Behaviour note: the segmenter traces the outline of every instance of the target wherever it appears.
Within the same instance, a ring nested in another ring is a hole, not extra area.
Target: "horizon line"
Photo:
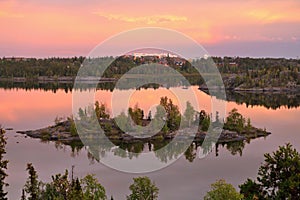
[[[32,56],[0,56],[0,59],[50,59],[54,58],[65,59],[78,58],[82,57],[84,58],[88,58],[88,56],[78,55],[73,55],[71,56]],[[245,58],[264,59],[288,59],[299,60],[300,58],[300,56],[292,57],[294,56],[289,57],[283,56],[282,57],[278,56],[242,56],[236,55],[232,56],[226,55],[219,56],[221,55],[207,55],[213,58],[216,57],[226,58],[224,57],[233,58]],[[125,56],[126,54],[118,56],[113,56],[112,57],[116,57]],[[99,56],[99,58],[104,57],[111,57],[111,56]],[[196,57],[195,59],[202,58],[200,57]]]

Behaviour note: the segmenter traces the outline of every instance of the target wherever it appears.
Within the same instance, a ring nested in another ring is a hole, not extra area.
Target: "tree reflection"
[[[196,151],[197,149],[196,144],[192,143],[189,147],[185,152],[184,154],[186,159],[190,162],[193,162],[197,155]]]
[[[226,94],[227,100],[230,101],[236,102],[237,104],[241,104],[245,103],[247,107],[252,106],[263,106],[269,109],[271,109],[275,110],[280,108],[283,107],[290,109],[292,108],[296,108],[300,106],[300,93],[294,92],[262,92],[241,92],[227,91]]]
[[[55,142],[55,147],[60,150],[65,150],[65,144],[71,147],[71,152],[72,157],[78,156],[82,149],[87,151],[87,156],[91,163],[92,164],[98,162],[110,152],[115,156],[122,158],[126,158],[131,159],[138,156],[143,153],[148,152],[154,152],[154,155],[162,162],[167,162],[171,160],[177,159],[181,156],[186,144],[183,142],[176,142],[172,145],[168,145],[172,140],[167,141],[163,140],[164,141],[152,141],[120,142],[115,142],[115,146],[112,142],[107,143],[103,142],[99,144],[98,142],[94,142],[94,146],[90,143],[91,145],[85,148],[82,143],[63,144],[60,142]],[[184,156],[187,161],[192,162],[196,159],[198,150],[205,154],[211,153],[215,150],[215,155],[216,157],[220,156],[220,149],[223,154],[224,150],[229,151],[231,155],[236,156],[243,156],[243,151],[246,145],[251,143],[252,138],[247,140],[238,141],[223,143],[216,143],[214,146],[212,143],[206,142],[206,146],[202,146],[202,142],[194,142],[184,151]]]

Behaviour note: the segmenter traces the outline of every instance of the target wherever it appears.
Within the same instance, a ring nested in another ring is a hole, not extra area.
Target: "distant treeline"
[[[270,58],[252,58],[226,57],[222,58],[218,57],[215,57],[214,60],[218,67],[223,77],[225,84],[226,88],[234,88],[238,87],[243,88],[255,88],[278,87],[294,87],[300,84],[300,59]],[[236,76],[231,76],[229,82],[226,82],[226,75],[234,75]]]
[[[85,59],[85,57],[59,58],[52,58],[39,59],[33,58],[0,58],[0,77],[4,78],[8,78],[19,77],[32,79],[43,76],[48,77],[69,77],[67,76],[75,77],[80,67]],[[106,77],[111,77],[125,73],[132,68],[142,64],[151,63],[159,63],[164,65],[168,65],[176,69],[189,73],[193,69],[190,63],[180,58],[171,58],[167,57],[165,58],[147,57],[143,58],[143,57],[134,59],[132,56],[122,56],[115,59],[112,57],[106,57],[94,59],[87,58],[86,61],[91,63],[94,62],[98,64],[97,62],[102,63],[113,61],[103,75]],[[85,75],[88,75],[95,76],[98,72],[100,76],[100,72],[96,69]]]
[[[43,59],[29,58],[2,58],[0,61],[0,77],[4,77],[8,78],[15,77],[19,77],[32,78],[42,76],[47,76],[51,77],[56,76],[58,77],[63,76],[76,76],[78,70],[85,58],[83,57],[75,57],[71,58],[47,58]]]
[[[224,57],[212,57],[222,75],[225,83],[225,87],[230,88],[254,88],[277,87],[294,87],[300,84],[300,59],[270,58],[256,58]],[[0,78],[12,79],[13,78],[24,78],[34,80],[40,77],[75,77],[80,67],[85,59],[85,57],[74,57],[70,58],[47,58],[43,59],[29,58],[4,58],[0,59]],[[148,56],[144,57],[122,56],[115,59],[112,57],[99,58],[99,62],[106,63],[113,61],[104,72],[104,77],[113,77],[117,78],[131,69],[142,64],[151,63],[158,63],[164,65],[170,66],[186,76],[191,75],[199,75],[194,66],[200,66],[204,72],[209,72],[209,64],[203,59],[194,60],[190,62],[184,59],[176,57],[166,57]],[[97,76],[103,73],[96,68],[89,71],[87,71],[85,75]],[[92,59],[86,59],[87,62],[96,63],[97,68],[97,62]],[[193,82],[193,84],[201,84],[202,80]]]

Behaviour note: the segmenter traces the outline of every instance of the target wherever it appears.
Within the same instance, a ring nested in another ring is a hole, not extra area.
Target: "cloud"
[[[299,21],[299,19],[300,15],[295,13],[296,12],[286,12],[274,10],[260,9],[253,9],[255,10],[251,10],[245,13],[247,17],[248,17],[251,19],[257,20],[264,23],[271,23],[285,21]]]
[[[0,0],[0,18],[23,18],[24,16],[24,15],[19,13],[14,9],[16,4],[16,2],[9,0]]]
[[[109,20],[116,20],[131,23],[144,23],[149,25],[165,23],[174,22],[183,22],[188,20],[187,17],[183,16],[171,15],[155,15],[139,17],[134,17],[125,15],[111,14],[107,14],[99,12],[95,12],[92,14],[95,14],[99,16],[104,17]]]
[[[251,18],[256,19],[260,21],[267,22],[272,22],[280,20],[284,18],[285,16],[283,14],[273,13],[267,10],[252,10],[248,12],[245,14]]]
[[[0,18],[23,18],[24,16],[25,15],[14,13],[2,11],[0,9]]]

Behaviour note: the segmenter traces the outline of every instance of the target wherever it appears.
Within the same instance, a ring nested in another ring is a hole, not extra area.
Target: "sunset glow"
[[[192,0],[187,2],[177,1],[123,1],[119,0],[111,1],[84,1],[80,0],[63,2],[44,0],[40,1],[34,0],[25,1],[13,0],[1,0],[0,5],[0,22],[1,26],[0,39],[0,56],[36,56],[41,57],[87,55],[92,48],[107,38],[120,32],[136,28],[153,26],[177,30],[191,37],[201,44],[213,55],[225,55],[258,56],[259,52],[261,56],[276,56],[285,53],[281,56],[293,57],[297,56],[296,50],[300,50],[299,44],[300,32],[300,2],[296,0],[259,2],[255,1],[198,1]]]

